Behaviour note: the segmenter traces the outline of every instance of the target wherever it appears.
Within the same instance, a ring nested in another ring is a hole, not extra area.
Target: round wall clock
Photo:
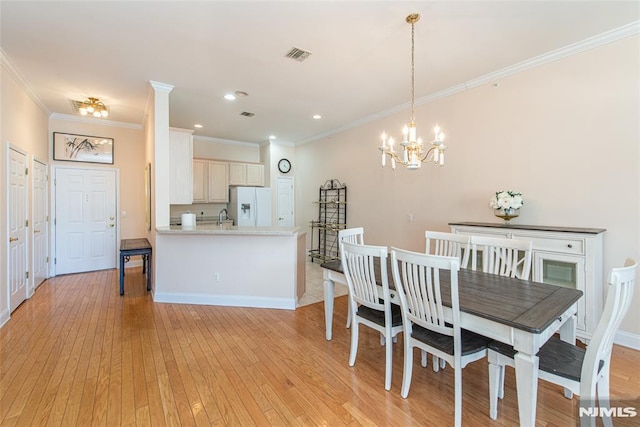
[[[278,168],[281,173],[285,174],[291,171],[291,164],[289,160],[285,158],[279,160],[278,164]]]

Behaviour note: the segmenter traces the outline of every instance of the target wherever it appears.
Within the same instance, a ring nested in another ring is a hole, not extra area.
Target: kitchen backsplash
[[[170,217],[175,218],[180,217],[184,213],[188,211],[195,214],[197,219],[201,217],[213,217],[218,218],[219,212],[223,209],[227,209],[227,204],[210,204],[205,204],[179,205],[170,205]]]

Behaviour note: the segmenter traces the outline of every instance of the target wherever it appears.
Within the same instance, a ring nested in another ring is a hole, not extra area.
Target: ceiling
[[[142,124],[150,89],[149,80],[174,85],[170,98],[170,126],[193,129],[195,122],[204,125],[193,134],[227,140],[260,143],[275,135],[278,141],[293,143],[311,140],[408,104],[410,97],[410,54],[411,26],[404,21],[409,12],[422,14],[415,28],[416,95],[418,99],[512,65],[633,22],[640,18],[640,2],[632,1],[369,1],[18,1],[0,1],[1,47],[6,61],[18,71],[49,114],[75,115],[69,99],[80,100],[97,96],[109,106],[111,121]],[[284,57],[293,46],[313,53],[302,63]],[[244,91],[249,95],[230,102],[222,98],[225,92]],[[243,117],[242,112],[255,113],[253,117]],[[313,114],[323,115],[321,120],[313,120]]]

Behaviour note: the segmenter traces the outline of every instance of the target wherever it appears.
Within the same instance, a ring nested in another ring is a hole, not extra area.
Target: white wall
[[[634,36],[505,78],[497,88],[489,84],[416,108],[418,135],[429,141],[436,121],[447,135],[446,166],[425,165],[418,171],[380,167],[380,134],[384,130],[399,137],[401,128],[408,120],[408,112],[385,118],[296,148],[297,225],[306,226],[317,216],[317,206],[312,203],[320,186],[328,179],[337,178],[348,186],[348,226],[365,226],[365,240],[372,244],[393,245],[415,250],[424,248],[424,229],[447,230],[450,221],[498,222],[488,205],[489,197],[497,190],[509,189],[521,191],[526,202],[515,224],[604,228],[604,271],[623,264],[626,257],[640,258],[640,201],[639,67],[640,37]],[[632,308],[620,328],[640,344],[640,311]],[[640,292],[636,292],[632,307],[640,307]],[[428,78],[428,70],[418,70],[417,79]],[[414,222],[409,221],[408,214],[413,214]]]
[[[8,284],[7,247],[8,237],[6,177],[7,155],[9,144],[27,154],[27,161],[29,165],[33,157],[47,164],[48,159],[48,142],[47,115],[25,90],[24,85],[16,71],[0,53],[0,165],[0,243],[0,308],[0,325],[7,321],[9,316]],[[32,222],[31,214],[32,210],[30,193],[28,189],[28,219]],[[31,173],[27,177],[27,189],[31,187]],[[27,265],[33,265],[30,255],[27,259]]]

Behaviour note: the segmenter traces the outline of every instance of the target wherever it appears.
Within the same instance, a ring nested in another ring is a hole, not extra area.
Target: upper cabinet
[[[229,164],[225,162],[203,159],[193,159],[193,203],[228,203],[229,191],[228,171]]]
[[[169,146],[170,148],[169,169],[170,179],[170,204],[189,204],[193,203],[193,141],[192,130],[188,130],[175,128],[170,128],[169,134],[170,140]]]
[[[229,185],[234,186],[264,186],[264,165],[260,164],[231,162],[229,165]]]

